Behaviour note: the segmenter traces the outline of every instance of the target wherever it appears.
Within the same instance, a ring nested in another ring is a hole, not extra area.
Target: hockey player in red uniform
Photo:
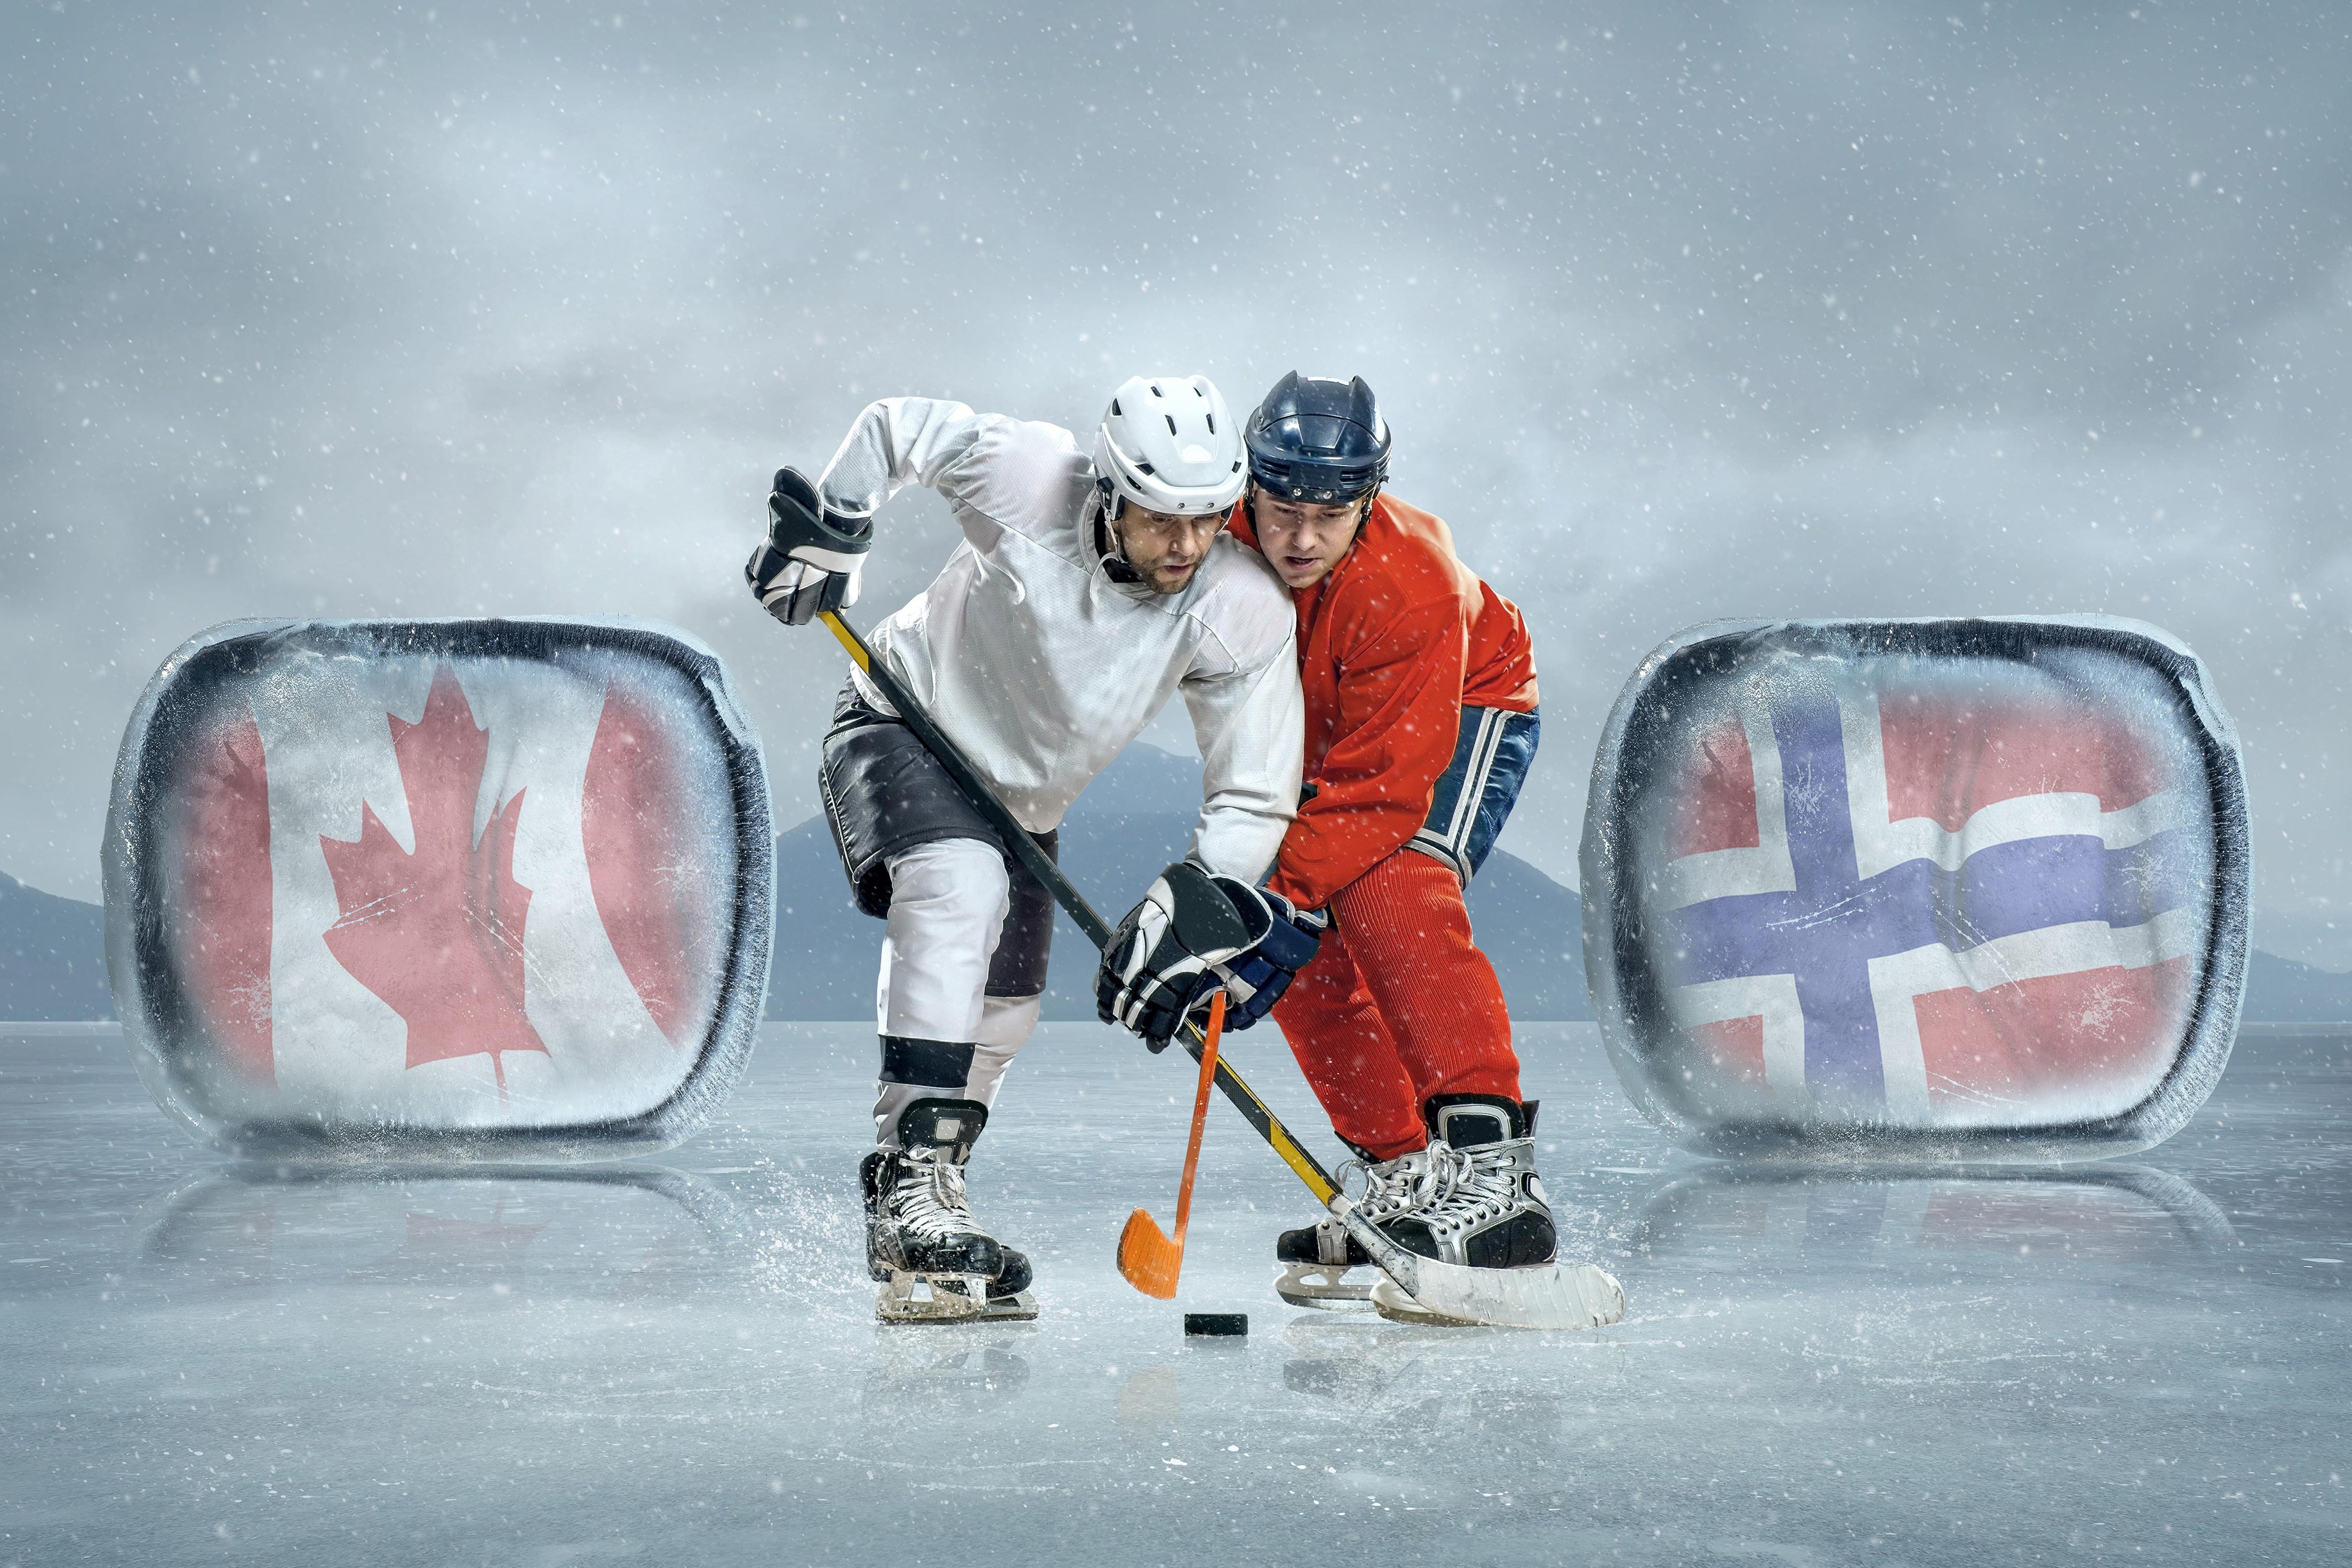
[[[1302,910],[1328,911],[1329,931],[1272,1013],[1340,1137],[1357,1151],[1367,1172],[1366,1215],[1409,1251],[1472,1268],[1523,1267],[1553,1260],[1556,1231],[1531,1155],[1536,1104],[1523,1100],[1508,1016],[1492,964],[1475,944],[1463,895],[1516,801],[1538,739],[1532,642],[1519,612],[1461,563],[1444,521],[1384,493],[1391,438],[1368,385],[1291,375],[1276,384],[1245,426],[1252,481],[1232,524],[1236,537],[1258,548],[1292,592],[1307,718],[1303,804],[1281,847],[1267,889]],[[1286,1299],[1324,1306],[1369,1293],[1342,1276],[1370,1260],[1334,1219],[1279,1237]]]

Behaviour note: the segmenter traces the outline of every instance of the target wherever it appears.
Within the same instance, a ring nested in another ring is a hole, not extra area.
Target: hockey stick
[[[1224,1016],[1226,994],[1221,988],[1213,994],[1201,1059],[1202,1068],[1180,1185],[1173,1237],[1164,1235],[1144,1208],[1132,1210],[1119,1239],[1116,1259],[1122,1274],[1138,1290],[1160,1300],[1174,1299],[1188,1228],[1190,1210]]]
[[[1398,1288],[1434,1315],[1464,1322],[1544,1329],[1581,1329],[1613,1323],[1622,1317],[1625,1300],[1617,1281],[1595,1265],[1477,1270],[1410,1254],[1357,1213],[1355,1204],[1221,1056],[1213,1061],[1215,1080],[1227,1098]],[[1098,950],[1108,945],[1111,929],[1046,856],[916,698],[836,611],[821,611],[818,616],[965,795],[970,803]],[[1203,1036],[1188,1019],[1183,1047],[1198,1062],[1206,1055]]]

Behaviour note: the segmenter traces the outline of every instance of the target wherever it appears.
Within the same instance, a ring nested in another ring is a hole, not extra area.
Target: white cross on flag
[[[2235,744],[2192,655],[2151,627],[2078,620],[1801,624],[1690,633],[1645,663],[1612,721],[1587,829],[1586,920],[1604,1026],[1653,1110],[1706,1145],[1961,1142],[1986,1157],[2070,1142],[2114,1152],[2168,1136],[2209,1089],[2234,1030],[2244,946],[2245,829]]]

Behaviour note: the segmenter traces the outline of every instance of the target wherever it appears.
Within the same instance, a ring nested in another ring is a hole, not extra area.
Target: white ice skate
[[[867,1224],[870,1276],[881,1286],[876,1303],[877,1321],[898,1323],[1026,1321],[1036,1318],[1037,1307],[1028,1289],[1033,1272],[1024,1255],[999,1242],[973,1221],[965,1193],[963,1170],[987,1112],[977,1101],[929,1099],[908,1104],[898,1121],[900,1151],[876,1150],[860,1165]]]
[[[1431,1102],[1429,1161],[1405,1195],[1406,1210],[1383,1226],[1408,1252],[1444,1264],[1483,1272],[1543,1268],[1559,1274],[1561,1286],[1575,1296],[1585,1315],[1599,1322],[1614,1321],[1622,1312],[1622,1290],[1606,1272],[1591,1264],[1556,1270],[1556,1230],[1532,1154],[1537,1103],[1517,1104],[1496,1096],[1444,1096]],[[1429,1310],[1391,1278],[1383,1277],[1370,1287],[1371,1308],[1388,1320],[1427,1326],[1467,1326],[1470,1321]]]

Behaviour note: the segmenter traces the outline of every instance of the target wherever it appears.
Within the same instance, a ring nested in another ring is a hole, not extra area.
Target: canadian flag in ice
[[[527,790],[519,790],[494,811],[478,837],[473,830],[474,808],[488,755],[488,733],[474,727],[462,690],[446,665],[436,676],[420,721],[411,724],[387,714],[416,847],[404,852],[371,808],[363,805],[358,842],[320,839],[342,917],[323,934],[326,946],[349,972],[405,1020],[407,1066],[472,1054],[487,1054],[503,1093],[502,1051],[547,1049],[526,1016],[522,958],[530,893],[511,876],[515,833]]]
[[[215,1060],[212,1074],[313,1113],[426,1126],[523,1126],[638,1114],[675,1090],[694,1068],[734,941],[734,850],[723,763],[698,743],[676,672],[593,658],[562,663],[422,656],[366,660],[298,660],[219,695],[176,771],[163,886],[183,1007],[201,1018]]]
[[[2147,1096],[2180,1050],[2207,912],[2199,905],[2212,832],[2192,780],[2163,737],[2126,706],[1990,659],[1957,676],[1913,666],[1847,670],[1830,686],[1756,682],[1739,692],[1736,712],[1694,731],[1657,828],[1664,839],[1648,900],[1671,1020],[1685,1031],[1694,1075],[1799,1115],[1812,1105],[1908,1126],[2032,1126],[2116,1114]]]

